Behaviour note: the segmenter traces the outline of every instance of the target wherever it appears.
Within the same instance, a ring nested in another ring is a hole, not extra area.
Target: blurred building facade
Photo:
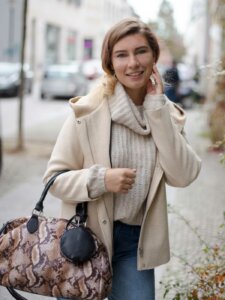
[[[0,16],[1,20],[0,37],[0,61],[16,62],[19,60],[21,44],[21,26],[22,8],[23,0],[2,0],[0,3]]]
[[[126,0],[47,0],[28,0],[27,28],[27,32],[25,56],[25,61],[29,63],[34,72],[36,78],[42,77],[43,68],[47,65],[55,63],[64,63],[75,60],[84,60],[100,57],[102,40],[105,33],[110,26],[122,18],[135,15],[133,10]],[[0,31],[0,61],[19,61],[20,56],[22,23],[22,13],[24,0],[0,0],[0,16],[2,25]]]
[[[192,65],[198,74],[200,83],[201,91],[210,98],[214,88],[216,75],[215,75],[221,62],[222,54],[224,53],[223,44],[224,44],[223,37],[223,31],[224,29],[219,21],[220,17],[225,14],[225,8],[223,2],[225,1],[217,0],[212,1],[208,0],[194,0],[192,6],[192,12],[188,30],[187,30],[185,39],[187,52],[185,60],[188,64]]]

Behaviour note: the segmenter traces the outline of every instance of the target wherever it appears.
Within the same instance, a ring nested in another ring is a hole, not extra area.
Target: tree
[[[212,15],[211,18],[219,25],[221,34],[221,43],[220,45],[221,49],[221,53],[220,62],[218,70],[216,70],[215,75],[215,82],[213,94],[214,103],[214,107],[210,112],[209,118],[210,132],[210,136],[213,143],[216,143],[216,148],[225,151],[225,53],[225,13],[224,15],[225,9],[225,0],[218,0],[216,4],[217,4],[216,9]],[[223,155],[223,162],[225,162],[225,152]],[[208,4],[208,10],[210,7]]]
[[[183,41],[181,36],[176,28],[174,20],[173,12],[173,8],[168,0],[163,0],[160,7],[158,14],[157,20],[157,24],[154,23],[154,27],[158,36],[163,40],[169,49],[175,60],[180,61],[182,57],[185,53],[185,48],[183,44]]]
[[[21,65],[20,74],[20,82],[21,82],[19,90],[19,116],[18,133],[17,150],[22,150],[24,147],[23,127],[23,112],[24,84],[24,60],[25,52],[26,32],[26,24],[27,12],[28,0],[24,0],[23,7],[23,20],[22,39],[21,54],[20,61]]]

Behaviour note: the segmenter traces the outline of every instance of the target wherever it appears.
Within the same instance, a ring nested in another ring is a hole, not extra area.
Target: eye
[[[139,54],[143,54],[149,51],[147,50],[149,49],[143,48],[139,48],[141,49],[138,49],[136,53]]]
[[[122,58],[127,56],[127,54],[125,53],[120,53],[116,54],[117,59],[118,58]]]

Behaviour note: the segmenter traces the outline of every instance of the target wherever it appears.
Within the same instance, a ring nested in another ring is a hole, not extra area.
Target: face
[[[139,95],[145,95],[146,91],[147,84],[151,75],[154,62],[154,58],[153,53],[149,45],[147,40],[144,35],[138,33],[126,36],[120,40],[114,45],[112,53],[112,65],[116,76],[118,80],[124,87],[129,96],[133,99]]]

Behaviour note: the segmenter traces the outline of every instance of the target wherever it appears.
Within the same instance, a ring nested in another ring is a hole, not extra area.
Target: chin
[[[134,81],[131,83],[123,85],[130,89],[142,89],[147,87],[147,83],[143,82],[145,83],[141,82],[136,82]]]

